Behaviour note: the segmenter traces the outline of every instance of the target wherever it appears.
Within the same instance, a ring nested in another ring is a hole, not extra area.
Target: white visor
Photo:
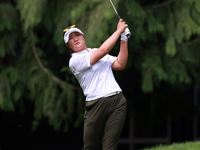
[[[71,28],[65,32],[64,36],[64,40],[65,44],[67,44],[69,39],[69,35],[74,32],[78,32],[82,34],[83,35],[84,35],[82,31],[79,29],[75,27],[73,28]]]

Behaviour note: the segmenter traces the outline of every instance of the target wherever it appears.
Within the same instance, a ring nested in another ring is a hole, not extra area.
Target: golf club
[[[121,18],[118,13],[116,9],[115,8],[114,3],[113,5],[112,0],[110,0],[110,2],[119,20],[121,19]],[[126,38],[130,38],[131,33],[130,32],[129,28],[126,28],[125,31],[125,35],[128,37]]]

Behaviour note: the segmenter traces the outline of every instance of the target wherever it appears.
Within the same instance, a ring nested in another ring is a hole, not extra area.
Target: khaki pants
[[[112,96],[108,97],[100,98],[96,100],[86,102],[86,105],[84,119],[85,117],[84,124],[84,146],[83,150],[117,150],[118,145],[118,141],[123,127],[126,115],[127,103],[125,98],[123,94],[119,92],[119,94]]]

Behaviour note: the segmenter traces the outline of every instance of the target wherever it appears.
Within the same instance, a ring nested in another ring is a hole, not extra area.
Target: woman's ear
[[[70,45],[66,44],[67,47],[70,47],[68,46]]]

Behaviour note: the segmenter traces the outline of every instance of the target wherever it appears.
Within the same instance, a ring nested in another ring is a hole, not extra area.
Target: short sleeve
[[[117,58],[118,57],[107,54],[107,57],[108,59],[111,63],[112,64]]]
[[[82,54],[74,55],[70,60],[69,65],[70,69],[75,75],[85,71],[91,68],[90,63],[90,53],[84,53],[86,54]]]

